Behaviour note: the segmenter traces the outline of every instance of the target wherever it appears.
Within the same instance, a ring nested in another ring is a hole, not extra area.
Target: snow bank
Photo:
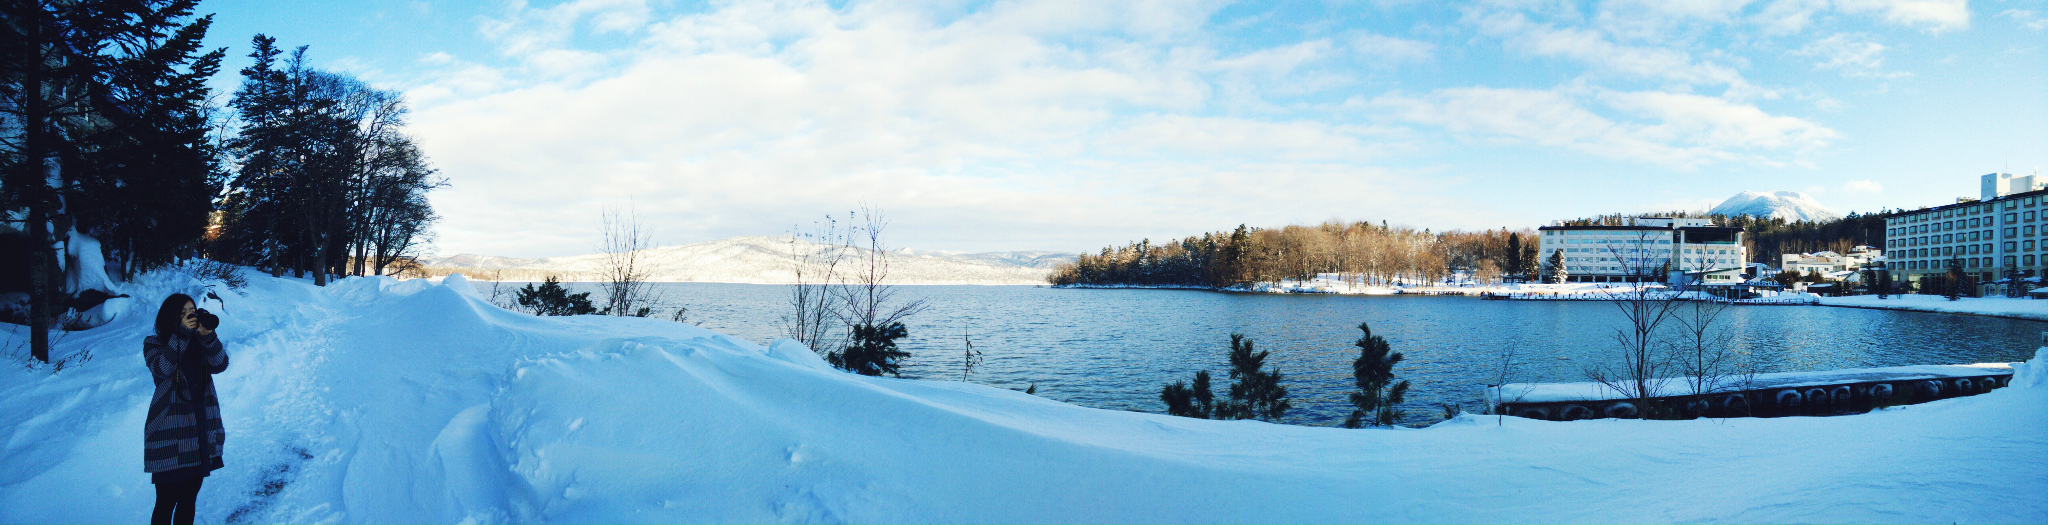
[[[2040,320],[2048,320],[2048,300],[1997,297],[1963,298],[1953,301],[1938,295],[1903,294],[1892,295],[1884,300],[1872,295],[1837,297],[1819,297],[1819,305],[1836,306],[1983,315]]]
[[[105,259],[100,244],[96,239],[73,230],[68,238],[64,268],[65,276],[63,291],[69,295],[88,289],[105,291],[113,289],[113,284],[106,274],[105,267]]]
[[[460,276],[438,280],[346,279],[325,287],[252,274],[248,289],[222,293],[222,333],[234,365],[218,378],[229,437],[225,469],[214,474],[199,498],[201,522],[1614,522],[1823,522],[2048,521],[2037,495],[2048,489],[2048,388],[2039,388],[2048,353],[2019,368],[2030,386],[1849,417],[1660,422],[1614,420],[1559,423],[1467,415],[1423,430],[1355,430],[1199,420],[1075,407],[1012,391],[955,382],[858,377],[830,369],[811,351],[787,340],[764,346],[674,322],[594,316],[543,318],[508,312],[478,300]],[[141,424],[150,388],[137,354],[148,315],[124,315],[108,325],[65,336],[54,353],[62,359],[97,354],[55,373],[44,367],[0,369],[0,517],[0,522],[138,522],[146,519],[154,493],[140,467]],[[169,292],[203,290],[204,282],[163,271],[116,290],[138,296],[138,312]],[[20,327],[0,339],[23,341]]]

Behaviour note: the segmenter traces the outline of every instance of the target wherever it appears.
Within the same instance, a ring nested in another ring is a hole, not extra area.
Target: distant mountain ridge
[[[1809,196],[1800,192],[1789,191],[1765,192],[1744,191],[1728,199],[1711,210],[1709,214],[1726,215],[1746,215],[1767,218],[1779,218],[1791,221],[1832,221],[1843,217],[1825,207]]]
[[[702,282],[784,284],[795,282],[793,249],[799,254],[825,255],[839,252],[846,257],[838,271],[847,273],[869,252],[865,249],[819,244],[784,237],[750,236],[647,249],[639,251],[651,282]],[[990,252],[972,253],[900,249],[889,251],[889,281],[894,284],[1044,284],[1052,268],[1061,263],[1073,261],[1078,254],[1037,251]],[[486,280],[501,275],[503,280],[538,280],[539,276],[554,275],[566,281],[596,281],[606,265],[606,254],[595,254],[548,258],[522,258],[462,254],[420,260],[422,265],[439,272],[462,272]],[[806,275],[823,275],[825,267],[813,266]]]

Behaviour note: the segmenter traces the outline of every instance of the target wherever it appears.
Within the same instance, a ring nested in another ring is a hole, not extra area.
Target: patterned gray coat
[[[216,335],[200,335],[190,329],[179,327],[177,332],[165,337],[153,335],[145,338],[143,355],[156,385],[145,423],[144,471],[154,474],[157,482],[203,476],[220,467],[225,436],[212,376],[226,370],[230,361]]]

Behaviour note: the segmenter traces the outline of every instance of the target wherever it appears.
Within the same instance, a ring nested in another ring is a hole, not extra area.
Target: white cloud
[[[501,19],[489,25],[522,59],[515,71],[493,70],[442,57],[432,59],[455,74],[407,93],[419,105],[413,129],[453,184],[435,195],[443,244],[452,250],[511,255],[556,255],[586,251],[599,206],[631,199],[664,243],[772,233],[864,200],[888,209],[907,245],[945,249],[1086,249],[1136,233],[1285,222],[1304,209],[1312,221],[1368,205],[1403,211],[1397,215],[1444,225],[1472,219],[1434,210],[1441,187],[1409,188],[1398,172],[1370,165],[1378,152],[1406,141],[1398,130],[1280,114],[1208,115],[1238,97],[1264,97],[1302,79],[1301,69],[1338,51],[1336,40],[1314,39],[1222,56],[1196,36],[1207,3],[1009,2],[966,14],[861,4],[843,9],[801,2],[720,4],[703,13],[616,26],[643,36],[628,53],[577,50],[552,20],[533,30]],[[587,78],[550,74],[543,65],[557,51],[570,70],[597,71]],[[1111,237],[1079,246],[1070,243],[1076,235]],[[1388,38],[1380,44],[1427,50]],[[1168,12],[1164,20],[1131,20]]]
[[[2002,12],[1997,16],[2012,19],[2023,26],[2036,31],[2048,30],[2048,17],[2032,10],[2018,9],[2009,9]]]
[[[1670,40],[1675,36],[1687,36],[1692,30],[1729,23],[1734,20],[1752,0],[1702,0],[1680,1],[1640,0],[1612,0],[1599,4],[1593,22],[1607,33],[1626,40],[1650,41]]]
[[[1357,33],[1346,39],[1350,49],[1358,54],[1376,58],[1386,63],[1419,62],[1430,60],[1435,47],[1430,43],[1370,33]]]
[[[1899,25],[1919,27],[1932,32],[1938,32],[1968,28],[1970,19],[1967,0],[1835,0],[1835,8],[1848,13],[1880,13],[1885,21]]]
[[[1872,180],[1853,180],[1844,183],[1840,189],[1846,193],[1857,193],[1878,194],[1883,192],[1883,186],[1879,182]]]
[[[1968,28],[1970,17],[1966,0],[1777,0],[1767,5],[1752,18],[1753,22],[1779,33],[1798,33],[1813,23],[1818,16],[1830,11],[1852,14],[1877,14],[1883,21],[1896,25],[1919,28],[1935,33]]]
[[[1793,53],[1797,55],[1816,58],[1815,68],[1836,70],[1845,76],[1873,78],[1896,78],[1911,75],[1905,72],[1885,70],[1883,54],[1887,48],[1883,45],[1869,41],[1867,35],[1840,33],[1811,42]]]
[[[1655,46],[1634,46],[1618,44],[1597,30],[1562,27],[1534,22],[1519,13],[1494,13],[1477,16],[1473,20],[1484,33],[1502,40],[1509,49],[1535,56],[1567,59],[1586,64],[1598,70],[1631,78],[1664,80],[1697,86],[1726,86],[1733,94],[1760,94],[1736,69],[1725,65],[1698,60],[1685,50]]]
[[[1438,126],[1457,134],[1483,138],[1501,138],[1525,143],[1576,150],[1603,157],[1650,162],[1682,168],[1692,168],[1719,162],[1740,161],[1769,165],[1785,164],[1785,155],[1795,160],[1840,138],[1838,132],[1799,118],[1770,115],[1753,106],[1705,96],[1665,92],[1602,92],[1594,97],[1608,108],[1639,120],[1617,120],[1601,115],[1566,93],[1552,90],[1459,88],[1440,90],[1419,98],[1388,94],[1373,103],[1408,121]]]

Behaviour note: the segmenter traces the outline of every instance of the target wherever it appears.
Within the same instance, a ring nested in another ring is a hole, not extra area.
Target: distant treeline
[[[1495,282],[1514,276],[1526,278],[1536,270],[1536,256],[1532,230],[1451,231],[1442,233],[1363,222],[1331,222],[1310,226],[1291,225],[1277,229],[1250,228],[1241,225],[1231,232],[1213,232],[1158,244],[1146,239],[1121,247],[1103,248],[1099,254],[1083,254],[1074,262],[1057,267],[1048,279],[1055,285],[1124,285],[1222,288],[1285,279],[1308,279],[1324,273],[1339,273],[1343,279],[1361,283],[1432,282],[1443,280],[1455,270],[1468,271],[1481,282]]]
[[[1843,218],[1829,221],[1790,221],[1780,218],[1765,218],[1743,215],[1734,216],[1693,212],[1663,212],[1642,214],[1616,214],[1564,221],[1569,226],[1626,224],[1630,218],[1649,217],[1709,218],[1717,225],[1742,228],[1750,262],[1762,262],[1775,267],[1782,263],[1782,255],[1826,251],[1846,253],[1855,246],[1864,245],[1882,248],[1885,237],[1885,218],[1890,212],[1867,214],[1851,213]]]
[[[1311,226],[1291,225],[1276,229],[1239,227],[1233,232],[1215,232],[1157,244],[1148,239],[1079,256],[1076,261],[1056,268],[1048,279],[1054,285],[1118,285],[1222,288],[1287,279],[1303,280],[1328,272],[1358,283],[1440,282],[1455,272],[1466,272],[1482,284],[1515,279],[1533,279],[1541,264],[1534,229],[1438,232],[1366,222],[1330,222]],[[1829,250],[1844,254],[1857,245],[1883,246],[1885,213],[1856,214],[1832,221],[1806,221],[1684,212],[1616,214],[1560,221],[1565,226],[1624,225],[1636,217],[1710,218],[1718,225],[1743,228],[1750,260],[1778,266],[1782,254]]]

